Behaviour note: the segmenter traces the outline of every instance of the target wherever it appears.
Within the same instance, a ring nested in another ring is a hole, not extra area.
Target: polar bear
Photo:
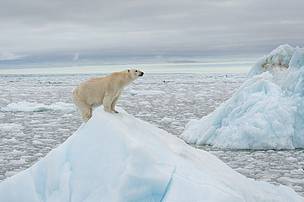
[[[110,112],[119,113],[115,110],[115,106],[120,95],[124,87],[126,86],[139,77],[143,76],[144,74],[143,72],[136,69],[129,69],[124,71],[119,72],[115,72],[107,76],[103,77],[92,78],[82,83],[73,90],[73,101],[80,111],[83,119],[86,122],[91,118],[92,114],[92,107],[103,105],[106,112]]]

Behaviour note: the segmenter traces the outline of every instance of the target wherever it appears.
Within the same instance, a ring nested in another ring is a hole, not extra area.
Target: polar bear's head
[[[127,71],[130,78],[132,78],[132,80],[134,80],[138,78],[139,77],[143,76],[144,74],[145,73],[141,71],[136,69],[128,69]]]

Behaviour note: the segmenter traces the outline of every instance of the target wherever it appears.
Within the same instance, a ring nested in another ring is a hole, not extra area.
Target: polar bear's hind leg
[[[92,108],[90,107],[84,107],[86,108],[82,108],[81,111],[82,117],[85,122],[87,122],[92,116]]]
[[[92,116],[92,107],[84,102],[80,100],[76,97],[75,96],[73,100],[75,104],[79,110],[82,116],[82,118],[86,123]]]
[[[92,110],[91,106],[88,105],[84,103],[78,103],[78,105],[77,105],[81,113],[82,117],[82,118],[86,123],[92,116]]]

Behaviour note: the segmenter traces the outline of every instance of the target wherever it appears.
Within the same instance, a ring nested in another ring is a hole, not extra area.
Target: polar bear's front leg
[[[120,95],[120,92],[114,99],[111,105],[111,111],[116,112],[114,113],[118,113],[119,112],[115,110],[115,107],[117,102]]]
[[[113,96],[107,95],[104,97],[103,103],[104,109],[106,112],[110,112],[111,114],[112,110],[111,108],[113,100]]]

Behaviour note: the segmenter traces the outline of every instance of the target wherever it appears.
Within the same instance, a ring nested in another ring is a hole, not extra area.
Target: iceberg
[[[287,149],[304,148],[304,48],[294,48],[288,45],[282,45],[267,55],[262,58],[253,66],[248,75],[248,79],[241,86],[232,96],[232,97],[220,105],[215,111],[199,120],[191,120],[187,125],[180,137],[189,143],[200,145],[212,145],[213,147],[229,149]]]
[[[294,53],[295,49],[289,45],[285,44],[278,47],[272,51],[267,55],[258,60],[256,64],[253,66],[249,72],[249,76],[260,74],[265,71],[275,72],[279,70],[283,70],[288,68],[289,67],[289,63]]]
[[[0,183],[0,201],[7,202],[63,202],[67,201],[78,202],[121,201],[125,202],[148,201],[215,201],[219,202],[260,201],[289,201],[300,202],[304,199],[286,186],[277,186],[247,178],[233,170],[214,156],[205,151],[199,150],[188,145],[181,139],[164,131],[150,124],[135,118],[121,109],[119,114],[106,113],[100,107],[95,109],[93,116],[87,123],[82,125],[78,130],[63,143],[31,167],[7,179]]]

